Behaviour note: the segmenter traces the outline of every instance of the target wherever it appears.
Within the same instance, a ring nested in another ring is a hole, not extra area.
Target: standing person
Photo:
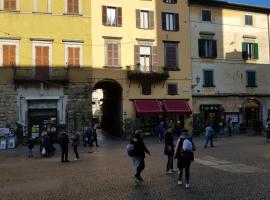
[[[33,158],[33,155],[32,150],[34,146],[34,140],[30,137],[27,142],[28,146],[28,158]]]
[[[211,147],[214,147],[213,142],[213,140],[215,133],[213,129],[210,124],[208,124],[205,129],[205,143],[204,147],[207,148],[207,146],[210,139],[210,143]]]
[[[190,187],[190,181],[189,183],[190,177],[190,170],[191,162],[194,161],[194,157],[193,150],[195,150],[195,147],[193,143],[192,139],[189,135],[187,130],[183,130],[182,134],[181,135],[177,141],[174,157],[175,158],[178,160],[177,165],[179,169],[178,185],[183,185],[182,178],[184,168],[185,170],[185,181],[186,179],[185,187],[188,188]]]
[[[85,134],[86,142],[86,146],[88,143],[91,148],[93,145],[93,132],[91,128],[89,126],[86,130]]]
[[[98,123],[95,123],[93,130],[93,140],[95,143],[97,148],[98,147],[99,147],[97,139],[97,131]]]
[[[170,127],[166,130],[165,135],[165,141],[164,154],[167,155],[168,159],[166,167],[166,174],[170,174],[173,173],[173,163],[174,147],[174,139],[172,131],[172,128]]]
[[[175,135],[177,138],[177,140],[180,136],[182,131],[182,128],[181,121],[177,121],[175,129]]]
[[[74,159],[75,161],[80,159],[78,152],[78,147],[80,144],[80,134],[78,130],[74,136],[73,135],[72,143],[73,149],[76,157]]]
[[[267,118],[266,124],[265,128],[266,126],[266,134],[267,142],[269,142],[270,136],[270,118]]]
[[[231,120],[233,119],[229,118],[227,122],[227,124],[229,135],[230,137],[232,134],[232,121]]]
[[[164,138],[165,126],[163,121],[162,120],[159,124],[158,130],[159,136],[159,142],[162,143],[163,138]]]
[[[141,176],[141,172],[144,170],[145,166],[145,152],[151,155],[149,150],[146,147],[141,136],[141,131],[138,131],[137,129],[134,136],[130,142],[130,144],[134,145],[133,156],[133,163],[136,168],[136,173],[134,177],[135,182],[138,183],[143,182],[143,178]]]
[[[68,159],[68,150],[69,140],[68,136],[64,131],[61,135],[60,140],[60,145],[62,153],[61,160],[61,162],[71,162]]]

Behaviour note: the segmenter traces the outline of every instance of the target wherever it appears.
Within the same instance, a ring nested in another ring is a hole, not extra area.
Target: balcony
[[[150,81],[154,82],[167,80],[169,78],[169,74],[167,70],[163,70],[165,69],[162,67],[154,67],[156,68],[137,66],[127,66],[127,78],[130,80],[149,81]]]
[[[18,67],[14,68],[14,81],[17,82],[47,82],[51,81],[56,82],[64,82],[62,83],[68,82],[69,79],[68,74],[68,70],[67,68],[59,67],[50,67],[52,68],[46,67]]]

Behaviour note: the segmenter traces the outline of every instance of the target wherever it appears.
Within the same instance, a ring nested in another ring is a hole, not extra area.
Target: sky
[[[262,6],[266,6],[270,8],[270,0],[224,0],[227,1],[237,3],[249,4],[251,5]]]

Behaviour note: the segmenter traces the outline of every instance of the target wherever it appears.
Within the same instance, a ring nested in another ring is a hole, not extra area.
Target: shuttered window
[[[176,43],[166,43],[164,44],[165,52],[165,67],[170,69],[174,68],[177,69],[178,67],[178,44]]]
[[[67,0],[67,5],[68,3],[67,8],[67,13],[70,14],[79,14],[79,0]]]
[[[154,12],[152,11],[141,10],[137,9],[136,12],[136,27],[138,28],[149,29],[153,29],[154,27]]]
[[[243,42],[242,45],[242,58],[245,60],[258,60],[259,58],[259,47],[257,43],[249,43]]]
[[[211,10],[202,10],[202,21],[211,22]]]
[[[179,14],[175,13],[170,13],[162,12],[162,29],[166,31],[179,31]]]
[[[122,8],[120,7],[103,6],[102,6],[102,24],[106,26],[122,26]]]
[[[120,54],[119,50],[120,48],[119,44],[113,43],[109,43],[107,44],[106,45],[107,51],[106,62],[106,66],[113,67],[119,67],[120,65]]]
[[[9,67],[16,66],[16,46],[14,45],[3,45],[3,67]]]
[[[38,67],[48,67],[49,65],[49,47],[43,46],[37,46],[35,48],[36,57],[35,59],[37,68]]]
[[[204,79],[204,87],[213,87],[214,85],[214,83],[213,70],[205,70],[203,71]]]
[[[150,82],[143,82],[145,83],[141,84],[142,95],[151,95],[152,93],[152,86]]]
[[[78,47],[68,47],[68,67],[80,67],[80,48]]]
[[[137,70],[144,72],[156,72],[157,70],[157,47],[155,46],[143,46],[135,45],[134,48],[134,65],[135,65]]]
[[[217,44],[216,40],[210,39],[199,39],[199,45],[198,43],[199,49],[199,56],[202,58],[216,58],[217,56]]]
[[[178,93],[177,84],[168,84],[168,88],[167,86],[168,92],[167,90],[168,95],[178,95]]]
[[[247,71],[246,74],[246,79],[247,77],[246,82],[247,85],[245,86],[250,87],[256,87],[256,72],[254,71]]]
[[[252,26],[253,24],[253,16],[249,15],[245,15],[245,25],[247,25]]]
[[[16,0],[4,0],[4,10],[9,10],[13,11],[16,10]]]

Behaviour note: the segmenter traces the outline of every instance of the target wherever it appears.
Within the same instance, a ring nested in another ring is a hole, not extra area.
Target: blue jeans
[[[205,139],[205,149],[207,146],[210,139],[210,143],[211,147],[215,146],[213,144],[213,136],[206,136]]]
[[[33,157],[32,148],[28,148],[28,158],[32,158]]]

